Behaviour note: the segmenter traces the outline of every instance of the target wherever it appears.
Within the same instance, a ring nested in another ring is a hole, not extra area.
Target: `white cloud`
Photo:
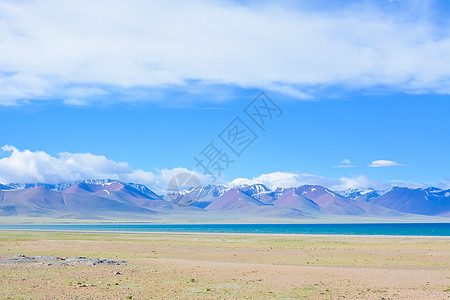
[[[334,168],[351,168],[356,166],[352,165],[351,161],[348,159],[343,159],[340,164],[341,165],[334,166]]]
[[[87,179],[111,179],[144,184],[146,185],[157,193],[165,193],[167,189],[168,184],[172,177],[179,173],[191,173],[198,178],[201,184],[207,184],[212,182],[212,179],[197,172],[181,168],[157,170],[156,173],[140,170],[132,169],[127,162],[116,162],[100,155],[95,155],[88,153],[73,153],[63,152],[54,157],[45,152],[41,151],[20,150],[12,146],[7,145],[0,148],[5,152],[9,153],[9,155],[0,159],[0,182],[5,183],[55,183],[70,182]]]
[[[393,184],[378,181],[370,179],[365,175],[358,175],[360,176],[350,177],[341,177],[340,179],[340,183],[331,188],[338,190],[357,189],[361,189],[372,188],[378,190],[382,190],[387,189],[393,186]]]
[[[341,163],[347,165],[351,165],[351,161],[349,159],[345,159],[341,161]]]
[[[318,86],[338,86],[351,89],[378,86],[386,86],[405,92],[449,93],[450,38],[446,23],[440,26],[433,24],[433,8],[430,4],[425,11],[419,4],[412,15],[408,1],[391,3],[387,9],[367,1],[357,4],[343,4],[331,11],[308,8],[310,1],[302,1],[295,7],[287,6],[286,2],[257,2],[242,4],[226,1],[188,1],[100,0],[96,1],[80,0],[63,1],[47,0],[9,1],[0,0],[0,45],[0,104],[9,105],[37,99],[60,98],[67,103],[77,105],[87,103],[81,99],[96,101],[109,93],[123,96],[108,98],[129,101],[135,97],[133,89],[163,89],[177,86],[189,91],[190,81],[200,82],[200,86],[221,85],[270,89],[301,99],[310,98]],[[90,89],[87,93],[72,91]]]
[[[404,166],[404,165],[394,161],[386,160],[375,160],[368,166],[371,167],[389,167]]]
[[[399,180],[393,180],[388,182],[389,183],[393,186],[406,187],[414,189],[421,188],[426,188],[431,186],[428,184],[417,182],[410,182]]]
[[[402,186],[416,188],[427,187],[425,184],[400,181],[393,181],[385,182],[369,179],[365,174],[352,177],[342,177],[338,179],[329,178],[312,174],[301,174],[289,172],[275,172],[261,175],[252,179],[238,178],[228,183],[221,178],[215,181],[210,177],[193,170],[181,168],[155,170],[154,172],[131,168],[127,162],[118,162],[111,160],[104,156],[87,153],[73,153],[63,152],[53,156],[43,151],[20,150],[12,146],[6,145],[0,149],[7,155],[0,159],[0,183],[57,183],[70,182],[87,179],[110,179],[143,184],[159,194],[163,194],[167,192],[170,181],[179,174],[189,174],[202,185],[213,184],[226,184],[232,186],[261,183],[272,189],[281,188],[298,187],[304,185],[321,185],[333,190],[360,189],[370,188],[379,189],[387,189],[393,186]],[[449,180],[438,183],[439,187],[450,187]]]
[[[177,178],[177,188],[182,189],[184,187],[188,188],[194,186],[198,183],[201,185],[214,184],[219,184],[223,183],[221,179],[215,180],[211,177],[200,173],[195,170],[191,170],[184,168],[176,168],[172,169],[165,169],[157,170],[158,174],[155,180],[148,185],[158,190],[161,195],[167,192],[167,191],[172,192],[174,191],[174,187],[170,180]],[[191,180],[186,182],[188,185],[184,185],[185,182],[180,182],[179,177],[188,174],[191,176]]]
[[[236,186],[244,184],[254,184],[258,183],[263,184],[272,189],[279,187],[284,188],[298,187],[304,185],[320,185],[336,191],[341,191],[349,189],[363,189],[372,188],[378,190],[386,190],[394,186],[397,186],[413,188],[423,188],[429,186],[421,183],[398,181],[380,181],[371,179],[363,174],[351,177],[343,177],[336,179],[310,174],[302,174],[286,172],[272,172],[274,173],[263,174],[257,177],[251,179],[243,178],[238,178],[229,183],[230,186]]]
[[[311,174],[301,174],[285,172],[272,172],[274,173],[263,174],[259,176],[252,179],[238,178],[229,183],[231,186],[235,186],[243,184],[253,184],[260,183],[265,185],[271,189],[274,189],[278,187],[284,188],[297,187],[303,185],[321,185],[329,187],[339,184],[339,180],[329,179],[325,177],[320,176]]]
[[[20,150],[12,146],[7,146],[1,147],[4,152],[11,152],[9,156],[0,159],[0,181],[6,183],[16,182],[20,183],[33,182],[37,182],[58,183],[93,178],[106,178],[117,179],[128,176],[134,172],[127,162],[116,162],[108,159],[104,156],[97,155],[93,155],[89,153],[78,153],[74,154],[65,152],[61,153],[54,157],[45,152],[41,151]]]
[[[447,178],[443,180],[438,182],[438,187],[443,189],[446,190],[450,190],[450,178]]]

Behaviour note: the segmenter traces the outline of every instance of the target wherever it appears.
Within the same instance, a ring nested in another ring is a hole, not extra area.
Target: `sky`
[[[145,184],[162,194],[171,179],[179,173],[195,174],[203,184],[216,183],[238,184],[260,182],[272,187],[319,184],[336,189],[372,187],[382,189],[395,185],[416,187],[433,186],[450,189],[450,138],[450,30],[449,21],[450,3],[446,1],[321,1],[163,1],[33,1],[0,0],[0,164],[0,182],[42,182],[55,183],[94,178],[109,178]],[[213,148],[216,152],[215,162],[207,160]],[[210,162],[206,176],[204,165]],[[240,136],[231,134],[246,131]]]

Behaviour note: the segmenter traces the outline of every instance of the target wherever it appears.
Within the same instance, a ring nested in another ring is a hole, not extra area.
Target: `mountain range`
[[[333,191],[319,185],[305,185],[294,188],[277,188],[272,190],[261,184],[245,185],[230,187],[219,185],[200,186],[159,196],[145,185],[109,180],[88,180],[71,183],[53,184],[0,184],[0,216],[42,217],[80,219],[122,219],[151,220],[169,216],[198,216],[203,215],[214,216],[269,217],[295,219],[315,219],[352,216],[378,218],[398,218],[420,216],[428,216],[450,218],[450,191],[436,188],[416,189],[397,187],[382,192],[371,189],[359,190]]]

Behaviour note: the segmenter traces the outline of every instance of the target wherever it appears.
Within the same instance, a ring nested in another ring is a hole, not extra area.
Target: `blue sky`
[[[84,2],[29,1],[25,2],[0,1],[0,18],[6,25],[0,31],[0,124],[2,131],[0,146],[7,145],[0,154],[0,182],[59,181],[106,176],[129,181],[138,181],[160,190],[177,171],[200,171],[193,158],[211,141],[215,141],[235,160],[219,181],[228,182],[236,178],[247,178],[236,182],[263,182],[273,186],[312,183],[342,188],[375,186],[381,188],[394,184],[417,186],[421,184],[449,186],[450,75],[450,33],[447,19],[448,3],[444,1],[354,1],[339,6],[327,0],[309,6],[306,2],[214,2],[194,1],[189,4],[173,1],[169,4],[138,1],[116,1],[105,13],[106,1]],[[269,122],[266,133],[252,126],[259,137],[240,157],[236,157],[218,138],[219,133],[237,116],[254,126],[242,110],[263,90],[283,111],[283,115]]]

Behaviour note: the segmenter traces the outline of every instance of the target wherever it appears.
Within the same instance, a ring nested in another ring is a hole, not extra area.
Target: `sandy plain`
[[[138,234],[0,231],[0,299],[298,299],[450,299],[450,238],[422,238],[282,235],[192,234]],[[113,265],[97,265],[77,263],[59,264],[35,263],[12,264],[5,262],[16,255],[35,256],[76,257],[98,258],[114,260],[126,260],[127,264]]]

